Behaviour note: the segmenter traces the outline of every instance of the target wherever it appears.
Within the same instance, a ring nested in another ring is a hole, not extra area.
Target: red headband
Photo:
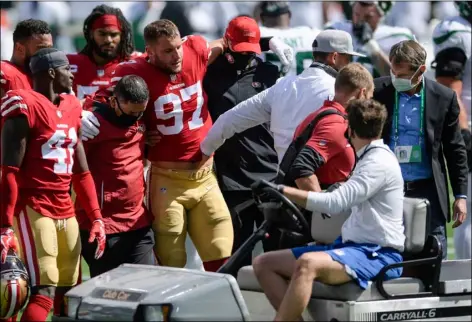
[[[121,31],[121,25],[119,20],[117,16],[115,15],[109,14],[105,14],[95,20],[92,26],[92,30],[94,30],[100,28],[116,28],[116,29]]]

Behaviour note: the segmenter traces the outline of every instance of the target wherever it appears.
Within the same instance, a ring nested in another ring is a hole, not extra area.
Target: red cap
[[[260,31],[259,27],[254,19],[247,17],[237,17],[230,21],[225,33],[225,37],[227,40],[231,50],[235,52],[253,52],[257,54],[261,54],[260,39]]]

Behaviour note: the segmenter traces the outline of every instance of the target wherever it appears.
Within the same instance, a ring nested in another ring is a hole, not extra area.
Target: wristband
[[[19,168],[11,166],[2,166],[1,169],[0,196],[0,218],[2,227],[12,227],[15,208],[18,197],[18,191],[17,176],[19,172]]]
[[[94,182],[90,170],[82,173],[72,175],[72,184],[77,196],[77,200],[79,204],[85,211],[90,220],[93,221],[98,219],[102,219]]]

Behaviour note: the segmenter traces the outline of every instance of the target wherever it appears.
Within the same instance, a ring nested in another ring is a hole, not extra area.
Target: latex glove
[[[104,253],[106,245],[106,239],[105,226],[102,220],[98,219],[93,222],[91,229],[88,242],[91,243],[95,240],[97,241],[97,248],[95,254],[95,259],[98,259],[102,257]]]
[[[269,41],[269,47],[272,52],[277,55],[283,67],[283,69],[289,69],[292,64],[294,58],[294,54],[293,49],[282,40],[276,37],[272,37]]]
[[[82,111],[81,126],[81,139],[84,141],[89,141],[87,140],[92,139],[95,137],[99,134],[99,130],[100,124],[97,118],[93,113],[89,111],[84,110]]]
[[[1,263],[5,263],[9,250],[11,249],[17,253],[18,253],[18,242],[14,234],[14,230],[13,229],[9,227],[10,228],[1,228],[0,233],[0,237],[1,259]]]

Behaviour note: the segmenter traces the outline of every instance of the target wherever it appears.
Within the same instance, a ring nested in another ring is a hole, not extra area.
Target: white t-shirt
[[[270,122],[270,129],[274,137],[274,147],[277,153],[280,164],[288,147],[293,140],[294,133],[298,125],[311,113],[319,109],[323,104],[325,100],[332,100],[334,96],[334,90],[335,78],[320,68],[310,67],[297,76],[288,76],[281,78],[279,82],[262,92],[240,103],[220,116],[215,122],[201,145],[201,151],[206,155],[211,155],[228,139],[236,134],[258,125]]]
[[[414,35],[408,28],[396,27],[385,25],[379,25],[373,34],[373,39],[377,41],[382,51],[388,56],[392,47],[399,42],[406,40],[410,40],[415,39]],[[354,36],[353,31],[353,25],[351,21],[345,21],[343,22],[337,22],[326,26],[326,28],[341,30],[348,32],[352,36],[353,42],[354,50],[362,54],[367,54]],[[369,70],[375,78],[381,75],[375,70],[369,57],[358,57],[354,57],[354,61],[361,63]]]
[[[360,158],[357,163],[351,177],[337,189],[331,193],[309,192],[306,206],[307,210],[325,213],[337,214],[352,209],[351,214],[342,226],[342,242],[351,241],[357,243],[372,243],[384,247],[391,247],[403,252],[405,240],[403,219],[404,183],[400,166],[396,157],[386,144],[381,139],[372,142],[358,151],[356,155]]]
[[[260,29],[261,33],[261,37],[276,37],[282,40],[293,49],[295,56],[291,67],[285,75],[297,75],[310,66],[313,61],[312,48],[312,43],[320,31],[309,27],[303,26],[287,29],[269,28],[261,26]],[[277,56],[270,52],[261,55],[264,60],[280,66],[280,62]]]
[[[471,43],[472,31],[471,24],[465,19],[459,16],[457,16],[452,18],[446,19],[439,23],[435,28],[433,32],[434,54],[436,55],[444,49],[456,47],[462,50],[466,54],[467,59],[463,76],[463,85],[461,98],[467,111],[469,123],[472,119],[471,106],[471,92],[472,62]]]

